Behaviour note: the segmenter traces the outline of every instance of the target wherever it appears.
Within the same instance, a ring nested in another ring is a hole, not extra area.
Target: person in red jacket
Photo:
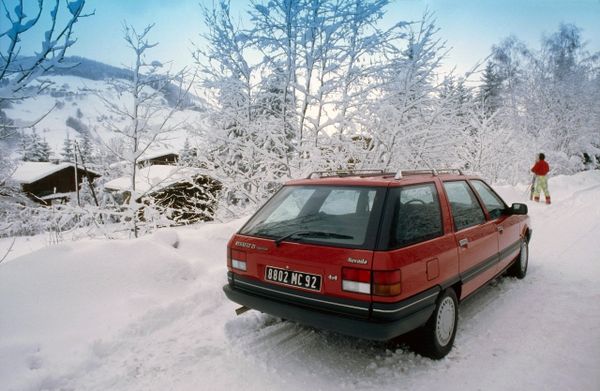
[[[533,195],[535,201],[539,203],[540,197],[540,192],[543,191],[545,196],[546,202],[548,204],[552,203],[548,189],[548,184],[546,176],[550,169],[549,165],[545,160],[545,155],[540,152],[538,161],[534,165],[531,170],[536,176]]]

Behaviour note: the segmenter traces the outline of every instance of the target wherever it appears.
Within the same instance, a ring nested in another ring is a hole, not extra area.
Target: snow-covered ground
[[[369,389],[398,390],[600,390],[600,217],[600,171],[550,179],[553,202],[552,206],[528,202],[534,227],[528,276],[523,280],[501,278],[461,304],[459,328],[454,348],[444,360],[432,361],[403,348],[356,339],[295,325],[252,311],[236,318],[233,311],[236,306],[225,298],[220,287],[226,283],[225,246],[230,235],[244,222],[240,220],[225,224],[211,223],[173,230],[163,230],[149,237],[127,241],[84,240],[47,247],[45,236],[17,241],[11,258],[0,265],[0,390],[296,390]],[[499,187],[507,202],[524,202],[528,197],[525,187]],[[10,243],[7,239],[0,241],[0,254]]]

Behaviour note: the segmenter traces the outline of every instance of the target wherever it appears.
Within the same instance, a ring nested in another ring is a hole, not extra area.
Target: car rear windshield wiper
[[[347,239],[354,239],[354,237],[349,235],[340,234],[332,232],[328,232],[308,230],[298,230],[285,235],[275,240],[276,247],[283,241],[289,238],[296,236],[307,237],[324,238]]]
[[[306,215],[288,220],[281,221],[264,224],[264,219],[257,223],[255,225],[250,231],[244,232],[246,234],[255,235],[276,236],[271,232],[277,229],[283,227],[287,228],[291,226],[296,226],[317,220],[321,218],[324,214],[320,212],[320,213]]]

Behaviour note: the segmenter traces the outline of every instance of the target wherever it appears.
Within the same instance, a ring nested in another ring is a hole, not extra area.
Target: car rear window
[[[386,188],[364,187],[316,186],[285,186],[258,211],[240,231],[240,234],[267,238],[276,240],[285,237],[286,241],[306,242],[353,248],[370,248],[374,245],[375,239],[372,231],[376,230],[380,213],[374,210],[379,209]]]

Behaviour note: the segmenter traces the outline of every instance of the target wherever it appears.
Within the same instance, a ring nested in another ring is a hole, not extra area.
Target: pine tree
[[[491,113],[495,112],[500,107],[501,103],[500,98],[502,83],[500,76],[498,75],[492,62],[488,62],[484,70],[482,77],[482,84],[480,88],[480,93],[481,101],[486,105],[486,112]]]
[[[84,175],[82,179],[79,193],[80,201],[82,205],[95,205],[94,197],[91,189],[95,186],[94,182],[90,183],[87,176]]]
[[[93,149],[89,133],[86,132],[82,134],[79,145],[79,148],[77,152],[78,156],[83,159],[86,164],[93,162]]]
[[[192,162],[193,156],[194,155],[189,142],[189,140],[186,136],[185,142],[183,148],[180,153],[180,161],[186,165],[188,165]]]
[[[6,113],[2,110],[7,104],[3,104],[0,100],[0,141],[9,139],[16,134],[14,126],[14,121],[7,117]]]
[[[68,131],[65,139],[63,143],[63,148],[61,152],[62,161],[67,162],[69,162],[73,160],[73,141],[70,139]]]
[[[19,147],[19,151],[21,155],[21,160],[24,161],[31,161],[31,154],[30,150],[31,144],[31,137],[24,132],[21,132],[20,136]]]
[[[41,139],[34,128],[32,132],[31,136],[26,136],[22,137],[22,155],[24,161],[41,162],[48,162],[49,160],[51,150],[48,144],[45,140]]]
[[[50,161],[50,157],[52,154],[52,150],[48,143],[46,139],[45,138],[41,140],[40,144],[41,148],[40,153],[40,162],[48,162]]]

